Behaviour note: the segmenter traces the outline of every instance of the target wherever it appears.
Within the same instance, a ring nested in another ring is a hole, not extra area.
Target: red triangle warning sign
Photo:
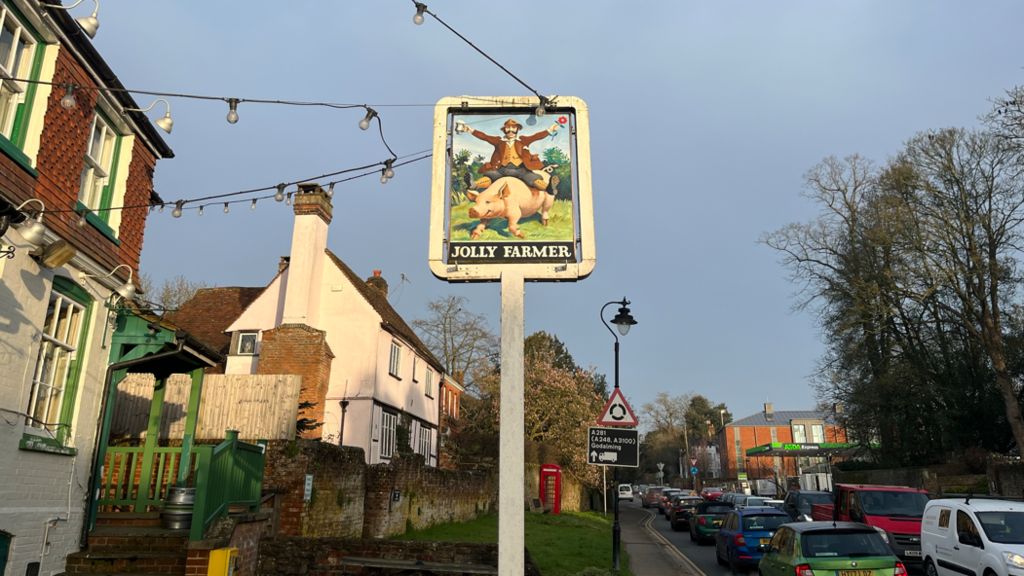
[[[598,425],[609,426],[636,427],[638,423],[637,419],[630,406],[618,388],[615,388],[604,408],[601,416],[597,421]]]

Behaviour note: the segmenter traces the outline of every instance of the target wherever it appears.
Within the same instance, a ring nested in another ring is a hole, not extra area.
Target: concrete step
[[[184,575],[186,563],[186,553],[183,549],[175,552],[167,551],[95,552],[89,551],[74,553],[67,557],[65,572],[67,576],[104,575],[136,575],[157,573],[167,575]]]
[[[185,550],[189,534],[187,530],[169,530],[157,527],[144,526],[98,525],[88,536],[88,548],[90,552],[101,552],[105,551],[120,552],[143,551],[178,551]]]

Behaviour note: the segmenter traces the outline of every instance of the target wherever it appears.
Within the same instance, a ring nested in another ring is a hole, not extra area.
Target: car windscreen
[[[804,556],[809,558],[832,557],[852,557],[885,556],[892,555],[892,551],[876,530],[833,530],[804,532],[801,537],[802,552]]]
[[[856,493],[863,511],[866,515],[874,515],[904,517],[914,517],[919,518],[923,516],[924,509],[929,499],[927,494],[915,492],[869,490]]]
[[[745,501],[745,506],[750,507],[755,507],[766,506],[765,501],[769,498],[759,497],[748,497]]]
[[[976,512],[976,516],[981,523],[983,530],[990,541],[998,543],[1011,544],[1024,544],[1024,512],[1004,511],[993,511],[991,512]]]
[[[813,504],[832,504],[832,495],[825,493],[803,493],[798,495],[797,500],[797,508],[800,513],[809,515]]]
[[[789,521],[788,516],[779,514],[766,515],[757,514],[743,515],[743,530],[748,530],[752,531],[759,530],[775,530],[783,524]]]
[[[713,504],[711,505],[707,505],[702,507],[698,507],[698,513],[709,514],[718,514],[722,515],[726,514],[734,508],[732,506],[719,504]]]

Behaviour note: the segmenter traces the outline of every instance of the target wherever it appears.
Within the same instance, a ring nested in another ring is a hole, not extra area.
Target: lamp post
[[[601,308],[600,317],[602,322],[613,336],[614,340],[614,387],[618,392],[619,386],[619,341],[618,334],[612,329],[604,318],[604,312],[607,307],[617,303],[619,307],[617,314],[611,321],[617,328],[620,335],[625,336],[633,325],[638,324],[630,313],[628,306],[630,302],[624,298],[620,301],[612,301],[607,303]],[[621,528],[619,518],[619,502],[617,485],[613,496],[615,499],[613,507],[614,512],[612,534],[612,547],[613,569],[618,571],[620,566],[620,556]],[[617,466],[613,474],[613,481],[617,484]]]

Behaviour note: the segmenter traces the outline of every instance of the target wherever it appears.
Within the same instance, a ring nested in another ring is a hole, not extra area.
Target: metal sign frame
[[[452,118],[453,114],[471,114],[475,111],[491,111],[512,114],[530,114],[536,109],[537,103],[535,96],[462,96],[441,98],[435,106],[433,146],[433,162],[429,235],[428,262],[431,272],[438,278],[452,282],[499,281],[504,271],[515,268],[526,281],[575,281],[585,278],[592,272],[596,262],[588,108],[580,98],[569,96],[558,96],[549,107],[550,117],[557,117],[559,113],[568,113],[574,116],[574,163],[573,186],[574,214],[578,221],[577,235],[573,240],[576,249],[573,260],[557,262],[520,262],[468,263],[451,260],[448,253],[450,238],[448,225],[451,182],[450,146],[455,128]]]

